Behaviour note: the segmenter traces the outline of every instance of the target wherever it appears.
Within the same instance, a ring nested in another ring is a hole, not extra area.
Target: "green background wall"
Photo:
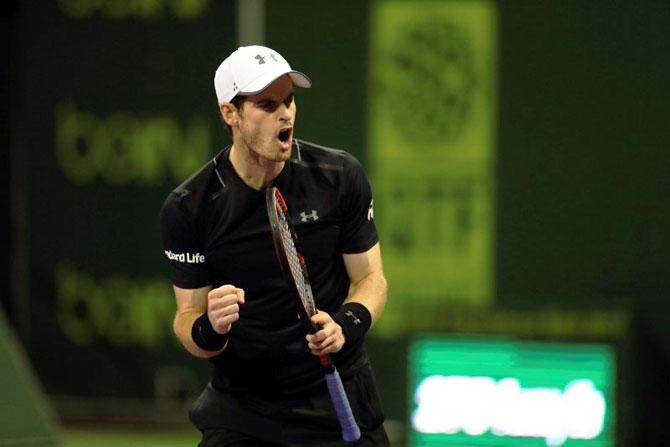
[[[557,297],[573,305],[586,305],[592,297],[633,298],[639,309],[645,309],[658,320],[667,338],[670,322],[666,298],[670,285],[670,208],[668,204],[670,158],[667,119],[670,114],[670,88],[666,79],[670,66],[670,43],[666,31],[670,22],[670,7],[665,2],[567,2],[502,2],[500,42],[500,114],[499,195],[498,296],[500,304],[514,303],[518,297]]]

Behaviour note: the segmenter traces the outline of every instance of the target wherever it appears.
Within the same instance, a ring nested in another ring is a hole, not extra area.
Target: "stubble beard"
[[[269,162],[277,163],[286,161],[290,158],[291,152],[290,150],[285,152],[281,150],[280,146],[274,140],[274,136],[265,138],[258,133],[260,132],[256,132],[248,136],[244,136],[243,141],[247,149],[248,156],[257,163],[263,165]]]

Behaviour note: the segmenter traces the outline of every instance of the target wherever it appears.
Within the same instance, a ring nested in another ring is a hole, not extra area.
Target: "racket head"
[[[301,305],[299,307],[312,329],[318,329],[311,322],[311,317],[317,312],[304,257],[299,250],[298,237],[293,226],[286,202],[278,188],[271,187],[266,190],[266,206],[276,254],[282,271],[291,289],[295,294]]]

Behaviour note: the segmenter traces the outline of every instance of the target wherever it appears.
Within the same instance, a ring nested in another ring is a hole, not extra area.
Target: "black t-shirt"
[[[296,300],[290,293],[275,254],[265,203],[265,192],[252,189],[240,179],[230,164],[228,147],[168,195],[161,210],[161,231],[166,256],[172,268],[172,280],[176,286],[187,289],[232,284],[245,290],[245,302],[240,309],[240,319],[232,326],[227,349],[211,360],[214,365],[213,385],[229,392],[281,397],[299,395],[322,385],[323,373],[318,358],[309,352],[305,338],[305,323],[299,320]],[[284,195],[305,257],[317,307],[333,315],[338,309],[347,295],[350,283],[342,257],[343,253],[362,253],[374,246],[378,240],[372,214],[372,196],[368,181],[359,162],[347,152],[323,147],[295,139],[292,156],[273,183]],[[343,377],[364,359],[362,343],[348,345],[333,357]]]

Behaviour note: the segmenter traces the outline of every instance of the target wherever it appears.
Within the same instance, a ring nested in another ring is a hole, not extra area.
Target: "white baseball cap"
[[[262,91],[278,78],[285,74],[289,74],[294,84],[300,87],[307,88],[311,87],[311,81],[304,73],[293,70],[285,59],[277,52],[269,48],[258,45],[241,47],[232,53],[220,64],[215,73],[214,84],[218,102],[229,102],[237,95],[247,96],[256,94]]]

